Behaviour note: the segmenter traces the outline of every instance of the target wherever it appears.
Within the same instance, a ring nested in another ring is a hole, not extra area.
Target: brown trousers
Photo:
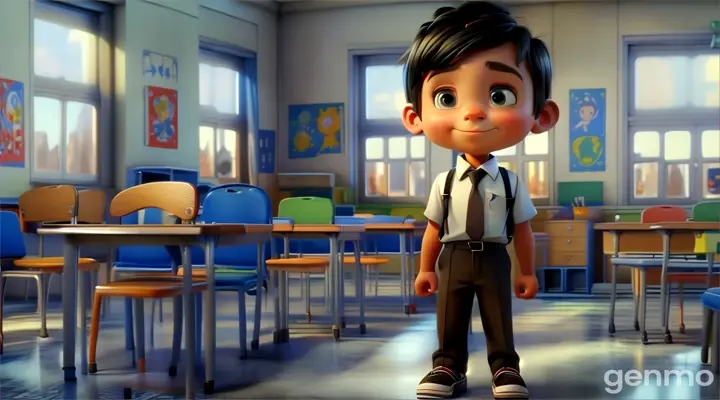
[[[468,333],[473,303],[473,296],[477,296],[486,341],[488,362],[493,374],[499,369],[507,367],[519,370],[519,358],[514,347],[512,320],[512,306],[511,260],[504,246],[485,246],[484,251],[471,251],[467,243],[450,243],[445,245],[438,259],[438,267],[439,273],[437,297],[437,328],[439,348],[433,355],[434,367],[443,366],[460,373],[466,373],[468,360]]]

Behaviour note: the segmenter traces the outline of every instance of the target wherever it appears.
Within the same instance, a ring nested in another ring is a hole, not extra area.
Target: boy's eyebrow
[[[523,79],[519,71],[516,69],[506,64],[500,62],[494,61],[486,61],[486,67],[491,70],[508,73],[512,74],[516,76],[522,81]]]

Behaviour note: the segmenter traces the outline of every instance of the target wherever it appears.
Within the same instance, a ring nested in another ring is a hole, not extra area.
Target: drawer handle
[[[571,232],[572,228],[571,226],[567,226],[566,228],[569,232],[570,230]]]
[[[572,243],[572,241],[573,240],[569,239],[567,241],[568,244]]]

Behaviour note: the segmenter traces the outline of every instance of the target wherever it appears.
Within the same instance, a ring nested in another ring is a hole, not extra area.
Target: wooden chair
[[[98,285],[95,290],[91,319],[89,351],[89,373],[97,373],[96,353],[97,347],[100,315],[103,297],[128,297],[134,300],[136,355],[138,372],[143,373],[146,369],[144,346],[144,299],[152,299],[173,298],[173,336],[172,353],[169,374],[175,377],[179,360],[182,330],[182,300],[183,282],[178,277],[168,276],[147,276],[119,280]],[[198,193],[193,185],[180,182],[155,182],[128,188],[116,195],[110,203],[110,214],[114,217],[122,217],[146,208],[157,208],[175,216],[185,223],[193,223],[198,213]],[[207,283],[201,279],[194,279],[193,292],[201,292],[207,289]]]
[[[19,207],[24,221],[31,223],[69,222],[74,223],[102,223],[105,213],[106,202],[104,193],[99,190],[84,190],[79,192],[72,186],[66,185],[41,187],[25,192],[19,199]],[[37,294],[38,307],[41,319],[40,337],[44,338],[48,337],[46,322],[50,280],[53,275],[62,273],[64,266],[64,257],[43,257],[43,237],[39,235],[39,256],[20,258],[13,263],[18,270],[2,271],[3,285],[7,278],[14,278],[35,279],[37,283]],[[93,258],[79,258],[79,264],[80,272],[95,274],[99,268],[99,263]],[[86,211],[81,211],[84,206]]]

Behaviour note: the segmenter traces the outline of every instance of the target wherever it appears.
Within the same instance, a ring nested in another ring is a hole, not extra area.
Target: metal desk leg
[[[408,274],[407,251],[405,237],[404,232],[399,235],[400,244],[399,245],[399,249],[401,265],[400,270],[401,268],[401,295],[403,302],[403,308],[406,315],[410,315],[409,298],[409,294],[407,290],[408,286]]]
[[[109,247],[108,250],[106,268],[106,282],[110,282],[111,280],[113,265],[114,261],[115,247]],[[104,318],[109,315],[111,311],[110,308],[111,299],[107,298],[102,304],[101,316]]]
[[[339,285],[339,294],[338,298],[339,302],[339,307],[341,319],[341,328],[346,329],[345,307],[345,272],[344,268],[345,264],[344,260],[345,256],[344,247],[345,249],[345,241],[338,241],[339,250],[338,263],[339,275],[338,273]]]
[[[280,299],[279,276],[279,271],[273,271],[270,278],[272,283],[273,291],[274,320],[273,343],[277,344],[281,343],[281,320],[280,313],[281,315]]]
[[[407,288],[406,291],[409,301],[409,311],[412,315],[416,312],[415,297],[415,289],[414,282],[416,273],[415,266],[414,235],[408,235],[407,232],[403,232],[401,240],[409,242],[408,261],[408,265],[406,277]]]
[[[638,285],[638,280],[636,277],[636,273],[635,269],[631,269],[631,286],[633,298],[633,310],[634,308],[633,317],[633,324],[635,331],[639,331],[638,311],[639,305],[639,293],[636,293],[636,288]]]
[[[80,338],[81,368],[81,375],[88,375],[88,343],[87,320],[87,313],[88,305],[87,301],[88,278],[88,273],[82,272],[78,272],[78,297],[77,320]],[[38,296],[42,296],[42,294],[38,294]]]
[[[2,277],[1,270],[0,272],[0,355],[2,355],[4,351],[4,345],[3,322],[3,318],[4,296],[4,289],[6,278]]]
[[[646,310],[647,300],[646,269],[639,269],[640,273],[640,304],[639,313],[641,336],[641,340],[643,344],[647,344],[648,340],[646,328]]]
[[[341,279],[340,274],[342,269],[338,267],[343,263],[339,259],[339,242],[337,236],[331,236],[329,245],[330,259],[330,265],[329,267],[331,275],[332,302],[333,308],[332,312],[333,320],[333,324],[332,328],[333,336],[336,340],[340,339],[341,335],[342,317],[340,307],[341,307],[340,302],[341,290],[340,285]]]
[[[280,329],[279,338],[281,344],[289,341],[289,325],[288,321],[289,313],[289,280],[288,273],[281,270],[278,274],[278,278],[279,284],[278,284],[280,300]],[[285,236],[283,237],[284,253],[284,258],[290,258],[290,241],[289,237]]]
[[[207,289],[204,294],[204,308],[203,312],[204,320],[202,321],[204,334],[205,381],[203,389],[205,395],[214,394],[215,353],[216,347],[216,308],[214,254],[215,250],[215,238],[207,238],[205,244],[205,255],[206,275]]]
[[[712,370],[716,375],[720,373],[720,312],[715,312],[714,319],[714,328],[715,332],[713,344],[711,347],[713,352],[711,357],[712,365]]]
[[[184,316],[185,334],[186,338],[185,343],[185,366],[186,370],[185,395],[186,400],[195,400],[195,369],[196,365],[195,354],[195,299],[192,290],[192,267],[190,249],[187,245],[181,248],[183,270],[187,272],[183,276],[183,294]]]
[[[709,308],[703,306],[703,324],[702,322],[703,334],[701,344],[701,363],[707,364],[709,360],[709,350],[712,345],[713,340],[712,338],[714,318],[714,312]]]
[[[672,343],[672,336],[669,330],[668,321],[669,321],[668,308],[669,301],[668,300],[667,275],[670,251],[671,232],[667,231],[662,231],[663,243],[663,259],[662,264],[660,288],[661,292],[661,310],[662,316],[661,318],[664,335],[664,341],[669,344]]]
[[[359,327],[361,335],[366,333],[365,314],[365,285],[364,268],[361,264],[360,245],[360,240],[355,240],[353,243],[355,263],[355,281],[356,295],[359,306]]]
[[[137,298],[134,299],[135,335],[137,339],[136,351],[137,369],[139,373],[146,373],[146,368],[145,340],[144,336],[145,334],[144,319],[144,298]]]
[[[71,243],[66,236],[63,248],[64,262],[62,281],[63,331],[63,368],[65,381],[76,381],[75,366],[76,328],[77,324],[76,315],[76,308],[78,269],[78,247]]]
[[[609,315],[609,321],[608,332],[613,335],[616,331],[614,322],[615,310],[617,294],[617,266],[611,261],[611,295]],[[619,241],[617,232],[611,232],[613,235],[613,239],[614,251],[613,258],[617,257],[619,252]]]

